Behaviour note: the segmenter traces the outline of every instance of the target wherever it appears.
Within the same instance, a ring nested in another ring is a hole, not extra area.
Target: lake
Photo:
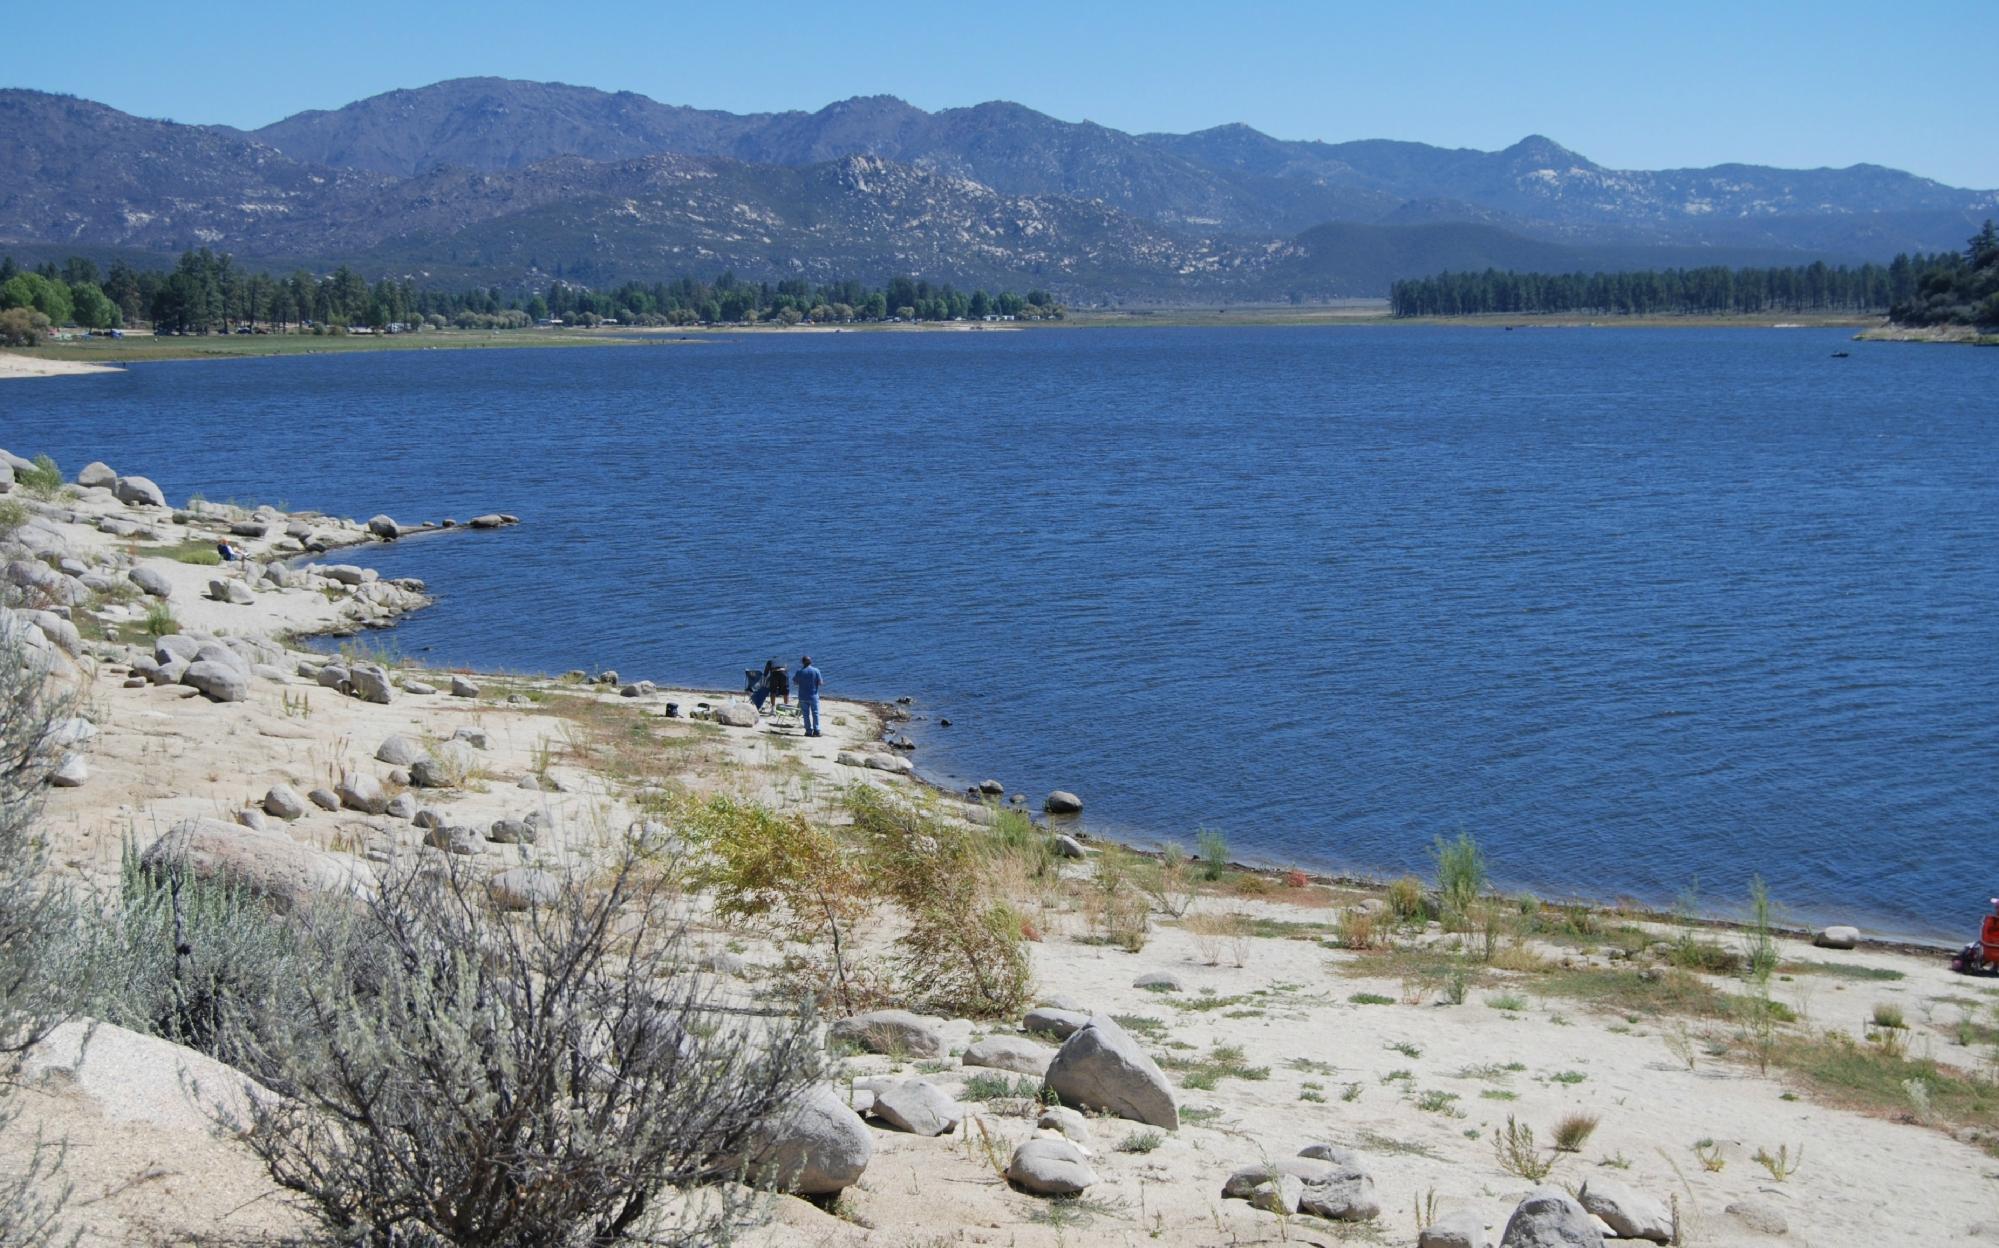
[[[424,577],[441,601],[397,628],[392,644],[432,663],[535,670],[614,667],[628,678],[735,688],[743,668],[811,651],[835,696],[913,697],[918,766],[947,785],[996,776],[1035,800],[1056,786],[1081,794],[1091,831],[1149,842],[1214,828],[1247,861],[1384,874],[1426,870],[1432,838],[1472,831],[1509,888],[1730,909],[1759,872],[1791,919],[1849,921],[1919,938],[1966,933],[1999,882],[1985,861],[1999,790],[1999,351],[1848,342],[1843,331],[1354,327],[756,335],[618,349],[415,352],[138,366],[121,375],[0,384],[0,446],[149,474],[177,501],[196,494],[414,521],[506,509],[524,525],[360,552],[387,574]]]

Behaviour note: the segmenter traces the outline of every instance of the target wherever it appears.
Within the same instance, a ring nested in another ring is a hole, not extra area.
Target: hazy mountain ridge
[[[1381,139],[1338,143],[1279,140],[1238,124],[1185,135],[1133,135],[999,101],[930,113],[889,96],[857,97],[814,111],[733,115],[581,87],[486,78],[455,80],[293,116],[253,132],[140,119],[91,102],[27,91],[0,91],[0,246],[170,250],[206,244],[254,257],[353,262],[382,272],[509,281],[557,270],[593,283],[733,267],[746,276],[877,276],[905,271],[943,280],[1055,288],[1069,298],[1313,298],[1384,293],[1388,280],[1481,263],[1564,267],[1882,259],[1897,251],[1954,248],[1999,199],[1874,166],[1797,172],[1742,165],[1646,172],[1608,170],[1540,135],[1493,153]]]

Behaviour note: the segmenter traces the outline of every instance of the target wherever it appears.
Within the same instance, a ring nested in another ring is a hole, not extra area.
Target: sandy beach
[[[1176,1109],[1177,1128],[1093,1113],[1074,1129],[1094,1181],[1066,1200],[1034,1194],[1000,1173],[1018,1145],[1062,1133],[1042,1126],[1032,1087],[993,1090],[994,1069],[963,1064],[969,1046],[1004,1036],[1028,1072],[1054,1057],[1059,1039],[1026,1033],[1023,1018],[925,1020],[942,1054],[841,1052],[835,1082],[843,1096],[923,1078],[959,1105],[958,1124],[933,1138],[866,1120],[873,1157],[837,1200],[779,1196],[744,1242],[775,1245],[1415,1243],[1430,1224],[1483,1228],[1456,1243],[1497,1243],[1515,1207],[1543,1182],[1585,1197],[1592,1226],[1700,1245],[1932,1245],[1996,1240],[1993,988],[1916,952],[1779,934],[1770,976],[1752,984],[1740,964],[1751,933],[1609,912],[1494,905],[1494,936],[1434,918],[1419,890],[1385,891],[1217,869],[1147,903],[1136,941],[1106,942],[1097,906],[1106,864],[1125,860],[1052,816],[1041,823],[1059,869],[1012,883],[1039,1003],[1108,1021],[1150,1057]],[[74,630],[31,614],[54,669],[82,695],[81,781],[49,790],[44,826],[65,879],[110,894],[124,855],[189,819],[261,829],[363,871],[444,851],[411,814],[430,809],[452,828],[495,830],[456,848],[485,871],[586,868],[651,819],[660,793],[723,794],[819,822],[843,820],[843,792],[864,785],[973,831],[994,823],[994,808],[927,788],[890,744],[895,709],[829,699],[821,739],[732,695],[651,685],[644,672],[531,675],[432,670],[395,657],[390,624],[427,603],[428,587],[341,563],[339,550],[381,540],[382,525],[266,508],[155,506],[128,477],[84,472],[89,481],[46,499],[12,488],[24,522],[0,537],[13,583]],[[189,1106],[200,1093],[163,1041],[113,1035],[104,1064],[48,1056],[19,1099],[26,1123],[69,1138],[68,1167],[90,1243],[270,1242],[305,1225],[242,1145]],[[768,931],[707,916],[697,932],[713,971],[746,1001],[775,991],[788,948]],[[1314,1217],[1276,1190],[1266,1209],[1223,1193],[1239,1169],[1280,1163],[1304,1172],[1307,1197],[1339,1170],[1344,1217]],[[307,803],[295,818],[273,816],[272,790],[331,791],[358,775],[395,798],[387,810]],[[175,650],[208,642],[242,659],[224,698],[192,683]],[[1540,1184],[1501,1163],[1508,1123],[1529,1125],[1549,1170]],[[417,785],[391,740],[465,763],[449,787]],[[227,535],[249,559],[226,567],[187,562]],[[1558,1120],[1595,1119],[1573,1151],[1551,1150]],[[863,949],[884,950],[900,929],[888,918],[866,934]],[[460,525],[424,540],[480,542],[484,530]],[[0,376],[23,375],[40,362],[0,353]],[[343,634],[341,654],[307,648],[301,637]],[[539,830],[526,841],[494,834],[519,823]]]
[[[53,359],[8,351],[0,351],[0,380],[49,377],[121,371],[113,366]]]

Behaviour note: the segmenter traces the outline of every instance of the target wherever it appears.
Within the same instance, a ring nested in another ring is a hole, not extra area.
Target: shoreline
[[[375,352],[682,345],[733,337],[862,334],[968,334],[1110,329],[1215,328],[1474,328],[1495,330],[1672,329],[1863,329],[1855,340],[1965,342],[1992,346],[1995,336],[1886,328],[1881,317],[1797,315],[1576,317],[1555,314],[1395,317],[1381,309],[1328,308],[1294,309],[1249,307],[1073,312],[1061,320],[1006,323],[943,323],[770,326],[750,325],[487,331],[442,331],[392,336],[220,335],[159,339],[143,334],[119,340],[55,343],[33,348],[0,350],[0,380],[122,372],[131,363],[365,354]]]
[[[1935,951],[1622,909],[1567,909],[1483,892],[1455,922],[1426,880],[1418,895],[1233,865],[1186,877],[1184,894],[1143,905],[1136,939],[1106,935],[1105,880],[1135,868],[1104,839],[1065,848],[1061,817],[1038,818],[1041,873],[993,857],[991,879],[1015,907],[1036,1008],[1102,1019],[1130,1038],[1175,1106],[1171,1123],[1080,1117],[1091,1170],[1088,1198],[1055,1205],[995,1173],[1016,1144],[1039,1138],[1039,1075],[1056,1052],[1033,1018],[908,1016],[940,1038],[920,1055],[884,1040],[834,1052],[830,1087],[863,1111],[883,1089],[918,1078],[961,1107],[956,1126],[922,1134],[863,1119],[865,1173],[832,1204],[777,1196],[744,1247],[898,1248],[936,1227],[982,1228],[972,1238],[1032,1248],[1087,1242],[1408,1242],[1410,1209],[1457,1214],[1496,1231],[1531,1185],[1494,1145],[1516,1121],[1539,1132],[1584,1116],[1589,1145],[1548,1152],[1538,1181],[1630,1189],[1708,1231],[1699,1243],[1928,1244],[1980,1237],[1999,1112],[1973,1092],[1993,1044],[1987,983],[1950,974]],[[68,610],[28,615],[45,652],[86,694],[73,754],[88,770],[49,790],[44,823],[62,877],[115,898],[127,850],[193,820],[224,844],[232,837],[372,875],[404,863],[464,862],[485,878],[586,869],[627,839],[676,841],[678,801],[726,797],[833,828],[848,788],[862,784],[967,836],[991,832],[992,809],[925,780],[883,740],[905,707],[827,698],[823,741],[753,715],[739,697],[575,670],[557,676],[457,671],[378,654],[367,637],[430,604],[429,585],[328,558],[381,540],[381,525],[267,508],[128,504],[102,488],[67,487],[56,499],[22,498],[28,521],[12,535],[53,575],[19,573]],[[18,1099],[27,1127],[69,1140],[68,1170],[102,1239],[278,1240],[303,1228],[253,1155],[203,1113],[156,1110],[191,1096],[183,1048],[106,1024],[97,1033],[118,1074],[29,1080]],[[690,965],[735,1000],[782,990],[799,945],[766,922],[721,920],[693,892]],[[1224,1197],[1231,1175],[1307,1149],[1357,1168],[1350,1227]],[[226,689],[173,670],[199,632],[242,677]],[[225,568],[181,561],[238,526],[253,562]],[[887,963],[901,919],[850,932],[850,957]],[[1919,1210],[1879,1199],[1887,1167],[1930,1176]],[[1765,1179],[1756,1156],[1811,1143],[1803,1171]],[[181,632],[157,641],[144,631],[146,605],[171,609]],[[351,643],[332,656],[291,644],[337,632]],[[1770,969],[1753,983],[1743,967],[1766,935]],[[973,1061],[974,1043],[1013,1052],[1019,1065]],[[155,572],[169,584],[163,599],[130,592]],[[399,757],[460,766],[445,782]],[[1911,1079],[1935,1086],[1935,1107],[1902,1091]]]

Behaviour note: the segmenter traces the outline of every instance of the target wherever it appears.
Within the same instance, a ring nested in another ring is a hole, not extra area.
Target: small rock
[[[1050,793],[1044,801],[1044,810],[1051,814],[1077,814],[1084,808],[1080,798],[1068,791],[1057,790]]]
[[[130,505],[166,507],[166,501],[161,490],[154,482],[142,476],[117,477],[113,485],[114,494],[120,501]]]
[[[481,692],[479,685],[464,677],[454,675],[451,682],[451,692],[452,696],[464,698],[478,698]]]
[[[1039,1077],[1045,1076],[1055,1051],[1026,1038],[1000,1035],[987,1037],[969,1046],[963,1054],[962,1065],[970,1067],[985,1067]]]
[[[444,826],[444,820],[436,811],[428,808],[418,809],[411,821],[418,827],[428,829]]]
[[[245,808],[237,811],[234,816],[235,822],[241,825],[255,830],[262,831],[266,829],[268,825],[263,812],[254,808]]]
[[[341,807],[341,800],[333,791],[321,787],[312,789],[307,795],[308,799],[315,805],[327,811],[338,811]]]
[[[714,722],[732,727],[747,728],[756,726],[759,720],[758,711],[747,702],[728,701],[714,709]]]
[[[493,822],[487,833],[487,839],[495,843],[510,844],[533,844],[537,839],[536,829],[528,823],[518,819],[501,819]]]
[[[1051,839],[1050,847],[1057,856],[1072,859],[1080,859],[1087,856],[1087,852],[1078,840],[1066,834],[1059,834]]]
[[[1419,1232],[1418,1248],[1489,1248],[1490,1241],[1482,1221],[1477,1214],[1468,1210],[1457,1210],[1443,1214]]]
[[[505,522],[499,514],[483,514],[473,517],[469,522],[470,527],[477,529],[495,529],[503,526]]]
[[[404,679],[401,683],[401,687],[405,692],[415,696],[427,696],[436,694],[437,688],[424,682],[408,679]]]
[[[453,734],[453,740],[461,741],[479,750],[486,750],[490,748],[488,735],[485,729],[473,727],[460,727]]]
[[[393,541],[401,535],[401,528],[396,521],[384,514],[377,514],[366,523],[370,533],[384,540]]]
[[[1184,990],[1182,982],[1177,976],[1169,972],[1155,971],[1142,975],[1133,981],[1133,987],[1157,992],[1180,992]]]
[[[112,488],[116,485],[117,474],[101,461],[92,461],[76,474],[75,483],[84,488]]]
[[[296,820],[305,814],[305,802],[295,790],[284,784],[272,785],[263,798],[262,807],[266,813],[286,821]]]
[[[981,782],[978,787],[979,791],[983,794],[991,796],[1002,796],[1005,792],[1005,786],[997,779],[988,779]]]
[[[1558,1188],[1543,1187],[1532,1192],[1516,1206],[1501,1236],[1500,1248],[1603,1248],[1603,1237],[1588,1212],[1566,1192]]]
[[[247,697],[249,685],[247,669],[216,660],[202,660],[188,665],[179,682],[196,690],[213,701],[222,703],[243,701]]]
[[[1090,1137],[1086,1117],[1076,1110],[1061,1106],[1053,1106],[1043,1110],[1037,1120],[1037,1127],[1056,1131],[1078,1144],[1087,1144]]]
[[[62,788],[73,788],[80,787],[86,783],[89,777],[88,765],[82,755],[70,754],[65,757],[57,768],[49,774],[48,780],[52,786]]]
[[[476,856],[486,852],[482,838],[470,828],[462,826],[443,826],[427,829],[424,839],[425,844],[455,855],[466,856]]]
[[[1256,1185],[1249,1193],[1247,1198],[1251,1206],[1265,1211],[1282,1215],[1296,1214],[1305,1191],[1303,1181],[1292,1175],[1279,1173]]]
[[[909,775],[914,773],[914,764],[910,759],[897,755],[867,755],[864,762],[867,768],[889,772],[894,774]]]
[[[424,750],[414,741],[399,734],[390,736],[382,741],[375,753],[376,760],[393,766],[409,766],[424,756]]]
[[[1307,1145],[1299,1151],[1298,1156],[1305,1159],[1327,1161],[1341,1166],[1358,1168],[1357,1156],[1350,1150],[1341,1146],[1327,1142],[1320,1142]]]
[[[344,775],[336,788],[339,805],[365,813],[379,815],[385,813],[390,799],[382,784],[372,776],[362,773],[349,772]]]
[[[125,573],[142,592],[156,598],[172,598],[174,594],[174,584],[157,568],[148,568],[145,563]]]
[[[828,1029],[828,1043],[847,1043],[873,1053],[898,1053],[911,1058],[924,1059],[941,1057],[946,1047],[935,1021],[905,1010],[885,1009],[858,1014],[835,1022]]]
[[[414,816],[416,808],[414,799],[407,793],[397,795],[391,799],[385,809],[385,814],[391,817],[403,820],[409,820]]]
[[[516,787],[524,790],[539,791],[542,787],[537,777],[532,774],[522,776]]]
[[[1603,1220],[1620,1239],[1644,1239],[1663,1244],[1669,1242],[1673,1235],[1672,1217],[1665,1203],[1610,1179],[1593,1176],[1585,1180],[1577,1195],[1578,1201],[1585,1210]]]
[[[351,691],[353,696],[367,702],[377,704],[388,704],[392,701],[393,690],[388,674],[382,667],[372,664],[356,664],[350,670]]]
[[[878,1093],[871,1113],[896,1128],[916,1135],[931,1137],[942,1135],[956,1128],[964,1115],[963,1107],[935,1085],[924,1079],[905,1080]]]
[[[1007,1179],[1020,1189],[1040,1195],[1063,1196],[1076,1195],[1099,1181],[1081,1150],[1071,1140],[1040,1137],[1024,1142],[1014,1151],[1006,1172]]]

